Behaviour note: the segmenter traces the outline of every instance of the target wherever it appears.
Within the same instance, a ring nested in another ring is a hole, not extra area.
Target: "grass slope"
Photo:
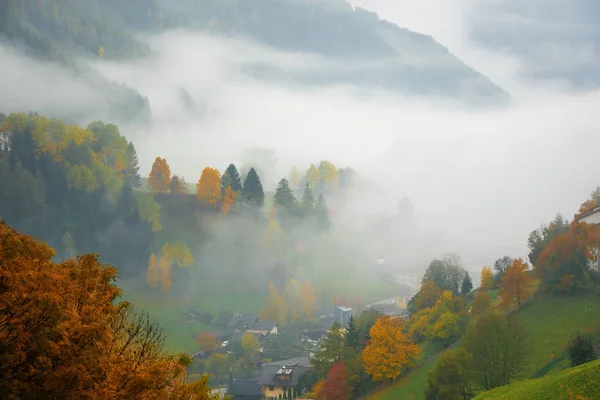
[[[502,387],[486,392],[482,393],[475,398],[475,400],[570,400],[587,400],[600,399],[600,361],[595,361],[565,370],[553,375],[538,379],[533,379]]]
[[[589,328],[600,320],[600,296],[591,295],[583,297],[572,297],[556,296],[540,298],[526,306],[514,315],[525,326],[530,336],[532,347],[532,353],[528,364],[527,377],[531,377],[548,364],[561,357],[572,334],[579,330],[585,330]],[[555,368],[550,368],[547,372],[556,372]]]
[[[572,334],[579,330],[585,330],[597,324],[600,319],[600,296],[592,295],[579,297],[552,296],[540,298],[525,306],[513,315],[527,328],[532,344],[532,351],[527,368],[526,378],[558,373],[569,364],[565,356],[566,346]],[[427,384],[427,375],[436,365],[439,355],[429,359],[416,369],[412,371],[393,386],[372,395],[367,399],[388,400],[416,400],[423,399]]]

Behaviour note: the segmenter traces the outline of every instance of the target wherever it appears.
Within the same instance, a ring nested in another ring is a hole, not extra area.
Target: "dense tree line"
[[[58,120],[49,119],[33,114],[11,114],[2,120],[0,138],[0,191],[4,194],[0,199],[0,216],[8,223],[49,243],[58,250],[57,257],[62,258],[76,253],[95,252],[103,253],[103,260],[120,265],[120,273],[125,276],[136,274],[135,268],[146,264],[151,250],[153,232],[160,229],[158,206],[150,195],[133,190],[140,185],[139,168],[135,147],[121,135],[116,126],[93,121],[87,128],[66,125]]]

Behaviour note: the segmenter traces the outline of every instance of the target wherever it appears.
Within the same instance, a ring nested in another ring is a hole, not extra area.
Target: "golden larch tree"
[[[480,285],[483,290],[489,290],[493,288],[494,286],[493,274],[492,269],[486,266],[484,266],[481,273],[481,278]]]
[[[98,51],[99,56],[102,57],[104,56],[105,52],[105,51],[104,47],[100,47]]]
[[[271,282],[268,288],[268,296],[260,314],[260,318],[264,320],[278,323],[282,326],[285,322],[286,310],[285,303],[279,294],[277,287]]]
[[[317,297],[308,279],[304,283],[300,285],[300,290],[299,288],[300,295],[301,309],[304,316],[310,320],[314,320],[315,314],[317,310],[317,305],[316,303]]]
[[[197,199],[203,204],[216,208],[221,198],[221,188],[220,181],[221,177],[218,170],[210,167],[203,168],[203,170],[200,178],[196,186],[197,190]]]
[[[171,284],[170,275],[170,265],[168,261],[165,257],[161,257],[158,264],[159,265],[160,277],[161,290],[166,293],[170,291]]]
[[[153,288],[157,286],[159,278],[159,272],[157,260],[155,255],[151,253],[149,264],[147,270],[146,280],[149,285]]]
[[[406,333],[406,327],[403,319],[399,317],[381,316],[369,330],[370,339],[362,354],[365,371],[372,376],[373,381],[378,381],[386,379],[395,379],[401,374],[403,370],[414,365],[415,359],[420,352],[420,348],[410,340]]]
[[[151,171],[148,180],[148,185],[150,192],[154,194],[161,193],[166,193],[170,190],[171,176],[171,170],[165,158],[157,157],[153,163]]]
[[[500,295],[503,307],[508,307],[516,302],[518,308],[521,304],[521,303],[529,298],[533,290],[532,283],[533,279],[529,272],[529,265],[520,258],[514,260],[512,264],[506,269],[502,279]]]
[[[228,215],[231,211],[233,208],[237,194],[234,190],[233,192],[230,185],[225,190],[223,195],[223,199],[221,207],[221,213],[224,215]]]

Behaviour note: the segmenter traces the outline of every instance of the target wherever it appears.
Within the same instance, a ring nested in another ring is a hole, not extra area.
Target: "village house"
[[[336,307],[334,310],[334,319],[337,321],[344,327],[348,326],[350,319],[352,316],[352,309],[348,307]]]
[[[262,320],[256,317],[256,315],[246,314],[238,314],[234,315],[228,325],[230,327],[235,329],[232,335],[231,340],[232,343],[241,341],[241,340],[246,333],[254,335],[259,341],[262,344],[265,338],[269,335],[279,335],[278,327],[276,323]]]
[[[582,222],[591,224],[600,225],[600,206],[597,206],[587,212],[583,214],[578,218],[578,222]],[[595,256],[593,260],[590,260],[590,269],[596,273],[600,273],[600,262],[599,249],[594,249]]]
[[[301,393],[298,381],[301,376],[309,370],[310,366],[310,360],[306,357],[300,357],[298,358],[283,360],[261,365],[261,372],[259,378],[240,380],[234,380],[228,393],[235,400],[269,400],[274,399],[278,400],[284,396],[289,399],[300,399]]]

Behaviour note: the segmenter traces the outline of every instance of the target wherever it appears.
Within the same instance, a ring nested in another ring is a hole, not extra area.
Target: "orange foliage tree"
[[[326,400],[325,395],[325,381],[326,380],[322,379],[314,385],[313,390],[313,395],[315,400]]]
[[[237,194],[234,190],[233,192],[230,185],[225,190],[223,195],[223,199],[221,207],[221,213],[225,215],[229,214],[233,208]]]
[[[510,266],[506,269],[502,279],[500,295],[503,306],[507,307],[516,302],[518,308],[520,306],[522,301],[526,300],[532,294],[532,278],[529,272],[529,265],[520,258],[514,260]]]
[[[570,293],[574,290],[586,290],[592,286],[589,270],[589,262],[597,257],[596,252],[600,245],[600,226],[573,221],[567,232],[554,238],[541,253],[534,267],[536,272],[542,277],[545,285],[557,291]]]
[[[197,190],[197,199],[202,203],[216,208],[221,198],[221,189],[220,174],[217,169],[209,167],[205,167],[202,172],[201,176],[196,186]]]
[[[148,266],[146,280],[148,284],[152,287],[156,287],[158,283],[159,277],[159,273],[158,264],[156,258],[156,257],[153,253],[150,258],[150,261]]]
[[[403,319],[398,317],[382,316],[375,323],[369,331],[370,339],[362,354],[365,372],[372,376],[373,381],[379,381],[385,379],[394,379],[399,376],[404,369],[413,365],[416,357],[420,353],[420,348],[409,339],[405,332],[406,328]]]
[[[323,390],[326,400],[350,400],[352,392],[347,369],[343,359],[334,364],[328,373]]]
[[[114,284],[117,274],[116,268],[99,263],[97,255],[89,254],[57,264],[51,260],[55,253],[52,248],[12,229],[0,221],[0,361],[0,391],[7,398],[118,399],[130,398],[154,400],[163,399],[211,399],[206,377],[191,385],[184,385],[185,368],[192,360],[186,355],[171,355],[163,351],[164,336],[161,328],[150,321],[146,314],[136,314],[128,303],[118,301],[122,291]]]
[[[216,339],[214,335],[209,332],[204,331],[199,333],[196,337],[196,341],[202,351],[214,351],[217,347]]]
[[[421,290],[419,292],[416,296],[415,303],[416,309],[419,310],[433,307],[438,299],[442,296],[442,291],[434,281],[427,281],[421,286]]]
[[[157,157],[154,162],[148,179],[148,185],[150,192],[154,194],[159,193],[167,193],[170,188],[171,178],[171,174],[169,166],[167,162],[164,158]]]
[[[481,273],[481,280],[480,285],[483,290],[489,290],[493,288],[494,287],[493,274],[492,269],[486,266],[484,266]]]

